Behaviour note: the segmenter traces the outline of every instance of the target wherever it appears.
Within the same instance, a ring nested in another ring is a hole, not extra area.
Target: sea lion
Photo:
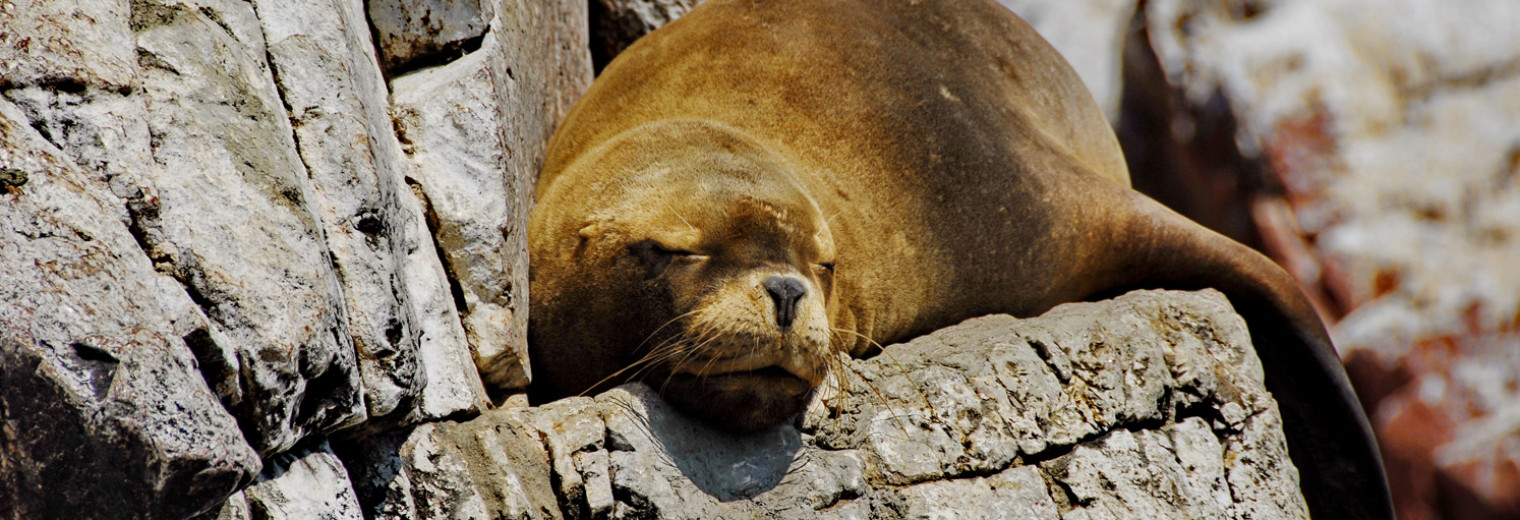
[[[643,377],[680,408],[720,426],[750,430],[783,421],[799,412],[839,351],[854,355],[986,313],[1034,316],[1059,303],[1100,298],[1136,288],[1218,288],[1246,319],[1283,417],[1311,511],[1316,518],[1393,518],[1376,443],[1322,324],[1290,277],[1263,255],[1199,226],[1131,189],[1117,140],[1092,97],[1062,58],[1024,22],[990,0],[709,0],[680,19],[644,38],[613,60],[569,114],[551,141],[530,224],[530,352],[535,402],[572,395]]]

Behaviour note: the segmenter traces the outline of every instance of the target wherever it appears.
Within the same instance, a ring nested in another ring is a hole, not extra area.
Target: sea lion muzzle
[[[790,328],[795,317],[797,303],[807,292],[805,285],[797,279],[790,277],[777,275],[768,278],[762,283],[774,303],[776,324],[784,331]]]

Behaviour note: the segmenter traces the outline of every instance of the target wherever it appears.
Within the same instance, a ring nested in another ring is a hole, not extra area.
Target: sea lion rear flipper
[[[1136,192],[1123,189],[1126,206],[1135,209],[1119,227],[1127,252],[1116,256],[1115,288],[1159,288],[1192,289],[1211,287],[1224,292],[1238,313],[1246,319],[1254,347],[1266,371],[1266,385],[1279,404],[1290,453],[1300,474],[1300,486],[1314,519],[1393,519],[1393,510],[1377,442],[1322,322],[1294,280],[1271,260],[1249,248],[1206,229]]]

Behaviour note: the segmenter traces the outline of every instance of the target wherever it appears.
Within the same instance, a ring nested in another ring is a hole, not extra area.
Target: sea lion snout
[[[763,283],[763,285],[774,304],[776,324],[783,330],[789,329],[796,315],[796,307],[798,302],[807,292],[806,286],[800,281],[790,276],[769,276]]]

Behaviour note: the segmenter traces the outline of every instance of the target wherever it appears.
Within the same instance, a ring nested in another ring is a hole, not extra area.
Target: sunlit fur
[[[582,393],[633,379],[647,380],[674,403],[697,415],[712,411],[712,401],[730,399],[754,417],[738,420],[740,429],[777,421],[800,410],[835,360],[828,307],[833,295],[834,244],[823,212],[797,184],[785,161],[729,130],[703,122],[674,121],[633,129],[589,155],[580,174],[596,179],[590,196],[564,196],[550,190],[540,203],[557,204],[559,218],[533,224],[555,239],[536,241],[553,247],[534,248],[533,302],[535,330],[559,330],[554,336],[534,335],[534,360],[556,358],[557,351],[545,347],[573,342],[599,359],[535,364],[535,377],[557,395]],[[778,326],[775,304],[761,283],[773,276],[793,277],[806,288],[789,327]],[[580,303],[590,300],[607,304],[620,327],[578,325],[591,310]],[[616,171],[599,170],[613,164]]]

